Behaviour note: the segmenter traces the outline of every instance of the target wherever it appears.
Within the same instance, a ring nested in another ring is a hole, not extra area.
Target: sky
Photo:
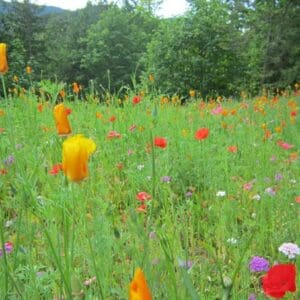
[[[157,14],[160,16],[167,17],[179,15],[183,13],[184,13],[188,6],[185,0],[164,0],[164,1],[160,10]],[[76,9],[85,7],[87,0],[33,0],[30,2],[40,5],[47,5],[59,7],[66,9],[74,10]]]

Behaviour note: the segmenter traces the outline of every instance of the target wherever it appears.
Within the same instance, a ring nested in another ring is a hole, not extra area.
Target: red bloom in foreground
[[[230,152],[233,153],[237,153],[238,150],[237,146],[233,145],[231,146],[230,146],[226,149]]]
[[[137,95],[133,97],[132,102],[135,106],[137,104],[141,101],[141,97]]]
[[[52,169],[49,171],[49,174],[53,175],[57,175],[61,170],[62,172],[62,164],[61,163],[53,165]]]
[[[107,136],[107,139],[120,138],[121,138],[121,134],[115,131],[110,131]]]
[[[151,195],[150,195],[146,192],[140,192],[136,195],[136,199],[142,202],[147,201],[145,200],[150,200],[152,198]]]
[[[207,138],[209,134],[209,129],[207,128],[200,128],[202,129],[198,129],[195,134],[195,139],[199,140],[203,140]]]
[[[262,281],[264,293],[268,296],[278,299],[284,297],[286,292],[296,292],[296,269],[295,265],[291,264],[280,264],[272,267],[264,277],[263,275]]]
[[[156,147],[165,148],[167,147],[167,140],[165,138],[159,137],[155,137],[154,142],[154,144]]]

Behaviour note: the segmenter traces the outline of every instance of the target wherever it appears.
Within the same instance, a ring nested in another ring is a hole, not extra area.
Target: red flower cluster
[[[141,97],[137,95],[133,97],[132,102],[134,105],[139,104],[137,103],[141,102]]]

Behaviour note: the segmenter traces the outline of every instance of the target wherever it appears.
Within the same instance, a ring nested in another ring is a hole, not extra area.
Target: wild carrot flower
[[[72,137],[70,137],[63,142],[62,161],[62,168],[65,174],[69,180],[74,181],[80,181],[88,176],[88,160],[90,156],[96,149],[96,145],[93,140],[86,138],[83,135],[79,134]]]
[[[249,268],[251,272],[267,272],[269,269],[269,262],[265,258],[257,256],[253,256],[255,257],[252,257],[249,263]]]
[[[8,71],[7,54],[7,45],[4,43],[0,43],[0,75],[4,75]]]
[[[129,286],[129,300],[152,300],[152,297],[151,292],[148,286],[145,276],[143,272],[139,267],[135,271],[134,277]]]
[[[296,292],[296,269],[295,265],[291,264],[279,264],[275,265],[269,269],[268,273],[263,276],[262,281],[263,290],[266,295],[278,299],[284,297],[287,292]]]
[[[300,249],[298,245],[293,243],[284,243],[278,248],[279,252],[280,252],[287,256],[289,259],[293,259],[298,255],[300,255]]]
[[[205,128],[201,128],[197,130],[195,134],[195,139],[199,140],[203,140],[207,138],[209,134],[209,129]]]
[[[70,124],[68,118],[68,116],[71,112],[71,110],[65,107],[63,103],[57,104],[54,108],[53,112],[56,126],[57,132],[60,135],[66,135],[71,133],[71,129]]]
[[[216,194],[217,197],[222,197],[226,196],[226,191],[218,191]]]

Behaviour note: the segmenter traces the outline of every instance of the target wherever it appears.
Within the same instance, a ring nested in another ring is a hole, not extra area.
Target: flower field
[[[182,105],[177,97],[167,98],[155,92],[130,91],[122,101],[111,94],[103,104],[88,95],[84,101],[78,99],[68,100],[68,94],[63,94],[58,102],[29,91],[10,95],[0,100],[0,158],[1,248],[0,299],[7,299],[249,299],[263,299],[272,298],[299,299],[300,295],[297,291],[300,249],[299,244],[300,167],[299,158],[300,137],[299,106],[300,98],[297,90],[278,96],[263,95],[250,99],[246,97],[239,100],[217,98],[205,101],[197,94],[193,93],[189,103]]]

